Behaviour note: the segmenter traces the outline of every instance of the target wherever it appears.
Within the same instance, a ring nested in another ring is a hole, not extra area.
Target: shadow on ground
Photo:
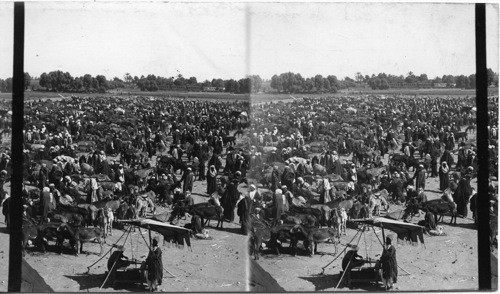
[[[103,284],[106,278],[106,274],[89,274],[69,275],[65,275],[65,277],[69,278],[77,282],[80,286],[80,291],[91,290],[95,291],[96,287],[98,290]],[[131,292],[144,291],[144,285],[136,283],[116,283],[114,286],[113,283],[108,280],[102,288],[103,290],[111,288],[115,290],[122,290]]]
[[[343,274],[339,273],[334,275],[315,275],[307,277],[299,277],[299,278],[307,281],[312,283],[315,287],[315,291],[320,291],[325,290],[332,291],[341,290],[339,291],[345,290],[344,291],[348,290],[347,282],[346,284],[344,276],[342,283],[338,284]],[[380,286],[375,283],[357,283],[352,285],[350,289],[355,290],[364,290],[372,292],[381,290]]]

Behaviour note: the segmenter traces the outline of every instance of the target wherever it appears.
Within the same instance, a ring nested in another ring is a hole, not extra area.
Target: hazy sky
[[[169,77],[181,73],[186,77],[195,76],[200,80],[216,78],[241,78],[248,74],[258,74],[267,80],[274,74],[290,71],[301,73],[305,78],[316,74],[354,77],[355,73],[369,74],[382,72],[405,76],[410,70],[417,74],[426,73],[431,78],[445,74],[471,74],[475,72],[474,4],[386,3],[154,3],[86,3],[74,2],[68,3],[26,2],[25,70],[33,76],[54,70],[68,71],[74,76],[103,74],[109,79],[115,76],[122,78],[127,71],[133,75],[152,74]],[[13,3],[0,3],[0,79],[12,76],[12,41]],[[487,9],[488,66],[498,73],[498,5],[488,4]]]

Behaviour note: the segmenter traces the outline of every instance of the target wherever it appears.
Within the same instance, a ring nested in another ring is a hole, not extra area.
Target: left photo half
[[[14,3],[1,3],[3,46],[0,70],[0,173],[2,208],[0,223],[0,257],[5,265],[9,264],[9,238],[14,230],[21,231],[22,267],[22,291],[87,292],[192,292],[231,292],[247,290],[247,210],[245,196],[250,188],[246,182],[246,172],[249,165],[248,144],[250,78],[246,74],[245,5],[236,3],[102,3],[74,2],[68,3],[33,2],[24,4],[24,123],[22,144],[11,147],[13,26]],[[12,163],[10,157],[12,148],[22,148],[22,226],[9,226],[9,201]],[[0,268],[0,291],[8,291],[8,266]]]

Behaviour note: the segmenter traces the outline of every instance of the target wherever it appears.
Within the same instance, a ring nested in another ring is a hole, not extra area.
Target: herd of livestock
[[[253,105],[250,118],[252,122],[249,131],[252,169],[247,177],[249,182],[264,188],[248,204],[252,210],[249,214],[250,247],[257,260],[264,243],[278,254],[282,241],[288,240],[293,253],[297,252],[297,242],[302,240],[304,249],[310,254],[314,254],[317,243],[337,240],[345,231],[347,219],[371,218],[375,215],[408,222],[422,211],[426,217],[418,222],[430,234],[438,234],[437,223],[446,215],[451,215],[451,221],[456,221],[457,216],[465,218],[470,210],[475,220],[476,197],[489,197],[491,205],[491,243],[496,243],[497,187],[491,183],[489,195],[477,195],[470,182],[477,174],[477,161],[475,140],[470,138],[475,132],[475,111],[473,98],[415,97],[398,97],[384,98],[356,96],[352,97],[309,99],[297,99],[288,103],[281,102]],[[490,179],[495,180],[498,172],[498,131],[497,100],[493,97],[489,102],[489,135]],[[429,199],[427,187],[431,178],[439,178],[440,199]]]
[[[23,250],[32,242],[44,252],[47,240],[53,240],[61,251],[66,249],[78,254],[85,242],[97,240],[102,244],[119,224],[112,221],[152,216],[157,220],[176,224],[188,214],[192,216],[188,227],[199,234],[210,219],[218,219],[218,226],[239,219],[242,234],[249,234],[251,252],[257,257],[266,246],[279,253],[281,243],[288,242],[295,253],[301,240],[306,253],[314,254],[317,243],[337,240],[345,232],[347,219],[369,218],[377,214],[410,222],[422,210],[426,218],[419,223],[429,231],[435,230],[439,216],[466,217],[469,209],[475,217],[476,197],[491,197],[491,215],[497,215],[497,187],[490,185],[490,195],[477,195],[469,182],[478,174],[475,140],[468,139],[475,133],[475,112],[473,98],[344,96],[320,98],[303,98],[285,102],[254,104],[248,102],[161,98],[79,97],[58,100],[30,101],[25,104],[24,155],[24,191]],[[489,116],[490,170],[493,179],[498,170],[498,134],[497,99],[491,99]],[[429,177],[439,178],[441,199],[428,200],[425,191]],[[10,174],[9,150],[4,150],[1,161],[0,182],[8,181]],[[202,183],[207,201],[195,204],[192,193],[195,180]],[[9,195],[3,191],[3,213],[8,224]],[[2,104],[2,125],[10,107]],[[496,236],[496,222],[491,228]]]

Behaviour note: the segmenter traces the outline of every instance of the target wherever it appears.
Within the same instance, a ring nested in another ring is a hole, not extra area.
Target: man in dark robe
[[[163,271],[162,256],[162,252],[158,245],[158,239],[154,238],[152,242],[152,251],[151,249],[147,258],[146,258],[147,278],[149,289],[151,291],[157,290],[158,285],[162,285]]]
[[[209,161],[208,166],[214,165],[217,172],[219,172],[220,169],[222,165],[222,162],[220,158],[217,154],[213,154],[210,160]]]
[[[286,185],[288,188],[292,188],[293,181],[295,178],[295,174],[289,165],[286,165],[286,166],[282,175],[281,176],[281,181],[282,185]]]
[[[39,189],[43,189],[43,188],[48,186],[48,171],[45,163],[42,163],[39,173],[38,184]]]
[[[237,188],[238,184],[238,180],[233,180],[231,181],[230,181],[224,194],[222,200],[222,205],[224,209],[224,219],[228,222],[233,222],[234,220],[234,210],[237,202],[239,198],[239,192]]]
[[[449,168],[451,169],[452,165],[454,162],[454,160],[449,150],[445,150],[443,154],[440,159],[440,162],[446,161]]]
[[[216,183],[217,179],[217,173],[216,169],[214,165],[211,165],[208,171],[207,172],[207,194],[210,195],[215,192],[217,187]]]
[[[437,158],[436,156],[432,156],[431,161],[431,177],[437,177],[438,175],[438,167]]]
[[[340,175],[342,172],[342,165],[340,161],[340,159],[337,155],[337,153],[338,152],[334,151],[333,156],[334,156],[333,161],[334,159],[333,168],[333,173],[337,175]]]
[[[443,191],[449,187],[449,171],[450,171],[446,161],[443,161],[439,169],[439,174],[440,190]]]
[[[63,172],[61,168],[57,162],[55,162],[55,163],[52,167],[51,171],[49,173],[49,178],[48,178],[50,183],[54,183],[56,187],[59,187],[60,185],[60,181],[61,181],[63,176]]]
[[[386,243],[383,250],[382,255],[380,259],[381,271],[381,279],[383,283],[386,290],[392,289],[393,283],[397,283],[397,278],[398,272],[396,256],[396,249],[392,244],[393,236],[389,234],[386,238]]]
[[[194,181],[194,175],[191,168],[187,168],[186,174],[184,178],[183,188],[183,192],[186,193],[186,191],[188,191],[192,192]]]
[[[202,158],[201,157],[199,161],[198,172],[198,180],[203,181],[205,180],[205,160]]]
[[[280,180],[280,176],[278,168],[278,166],[274,166],[271,176],[271,190],[273,191],[280,187],[281,185]]]
[[[417,168],[417,170],[413,178],[414,180],[415,178],[415,187],[417,191],[421,186],[425,191],[425,186],[426,174],[425,170],[422,164]]]
[[[250,199],[249,195],[248,195],[241,199],[240,199],[237,205],[237,213],[239,217],[241,226],[241,233],[243,234],[247,234],[249,229],[250,212],[252,208],[253,201]]]
[[[467,217],[468,212],[467,209],[467,204],[469,203],[469,199],[472,193],[472,189],[470,183],[470,176],[466,175],[466,176],[461,178],[458,184],[458,186],[453,196],[454,200],[454,201],[457,205],[457,215],[463,218]]]

